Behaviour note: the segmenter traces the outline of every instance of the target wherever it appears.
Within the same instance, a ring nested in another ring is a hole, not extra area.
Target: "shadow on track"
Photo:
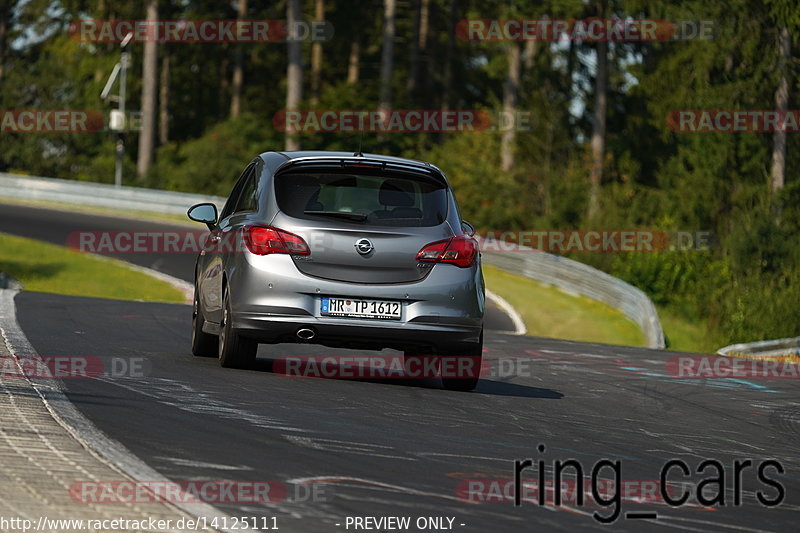
[[[462,394],[476,394],[511,397],[549,399],[560,399],[564,397],[562,393],[554,390],[504,382],[481,379],[475,390]],[[368,383],[442,389],[440,379],[420,378],[354,378],[316,376],[310,377],[286,376],[286,379],[330,379],[344,381],[351,381]],[[275,358],[259,357],[247,370],[273,373]],[[341,368],[342,365],[330,364],[331,369]]]
[[[554,390],[504,382],[481,379],[476,389],[471,393],[478,394],[517,397],[551,399],[562,399],[564,394]]]

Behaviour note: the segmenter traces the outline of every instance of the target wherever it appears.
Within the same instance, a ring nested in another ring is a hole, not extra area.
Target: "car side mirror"
[[[217,221],[218,214],[216,206],[211,203],[202,203],[192,206],[187,212],[188,218],[194,221],[204,223],[208,226],[210,230],[213,230]]]
[[[462,221],[461,224],[462,231],[470,237],[472,237],[475,235],[476,231],[473,225],[470,223],[466,221]]]

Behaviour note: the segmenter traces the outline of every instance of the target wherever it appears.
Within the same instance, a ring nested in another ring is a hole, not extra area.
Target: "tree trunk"
[[[778,44],[778,68],[780,75],[778,87],[775,92],[775,109],[784,115],[788,109],[789,87],[786,70],[787,61],[791,55],[791,35],[788,29],[784,27],[779,29]],[[777,128],[773,135],[773,141],[771,169],[771,192],[775,193],[783,189],[785,182],[786,148],[786,131]]]
[[[322,56],[323,49],[321,42],[316,41],[312,43],[311,72],[311,101],[313,105],[317,105],[319,101],[319,97],[321,80]],[[325,21],[325,11],[324,0],[315,0],[315,21],[320,23]]]
[[[508,67],[503,94],[503,113],[505,117],[515,117],[519,99],[521,56],[520,45],[516,42],[510,42],[507,46],[507,55]],[[501,142],[501,170],[506,171],[510,171],[514,165],[514,143],[516,136],[515,125],[512,121],[511,127],[507,127],[502,133]]]
[[[453,63],[455,59],[457,12],[457,0],[451,0],[449,13],[448,36],[448,40],[445,55],[445,60],[443,80],[443,92],[442,109],[446,110],[450,109],[452,105]]]
[[[413,99],[419,89],[421,75],[428,75],[427,69],[428,45],[430,21],[430,0],[418,0],[417,7],[415,14],[414,34],[410,50],[409,75],[406,87],[407,93],[410,99]]]
[[[434,94],[432,84],[434,79],[433,73],[432,63],[428,48],[430,33],[430,0],[421,0],[420,22],[419,39],[418,43],[419,52],[418,69],[416,73],[415,88],[417,90],[422,89],[426,95]],[[424,81],[424,85],[421,84],[421,77]]]
[[[526,41],[524,46],[523,59],[523,63],[524,69],[526,73],[532,70],[534,63],[537,47],[537,41],[532,39]]]
[[[607,100],[608,50],[607,41],[597,41],[596,51],[597,53],[595,83],[595,98],[593,114],[593,132],[591,138],[591,152],[592,156],[590,176],[590,187],[587,218],[592,221],[599,214],[599,205],[600,187],[603,175],[606,133]],[[607,6],[606,0],[601,0],[600,15],[601,20],[605,18]]]
[[[243,82],[243,47],[242,43],[237,43],[236,46],[231,84],[232,88],[230,106],[230,118],[237,118],[241,112],[241,105]],[[237,21],[246,20],[248,7],[247,0],[238,0],[237,5]]]
[[[382,52],[380,75],[379,109],[384,110],[388,110],[391,106],[391,84],[393,72],[393,61],[395,30],[395,22],[396,0],[384,0],[384,20]]]
[[[159,100],[159,144],[162,145],[168,143],[169,125],[169,99],[170,57],[165,51],[161,64]]]
[[[412,99],[416,91],[419,66],[419,52],[420,30],[420,24],[421,0],[414,0],[413,21],[412,19],[413,35],[410,42],[409,53],[409,57],[408,78],[406,84],[406,93],[408,98]]]
[[[157,84],[158,79],[157,74],[158,67],[157,60],[157,44],[154,38],[149,37],[144,44],[141,107],[141,115],[142,119],[138,153],[137,170],[138,177],[141,181],[148,173],[153,160],[155,140],[155,135]],[[147,20],[154,21],[158,19],[158,0],[147,0]]]
[[[288,57],[287,76],[286,111],[297,109],[302,98],[302,43],[296,36],[289,33],[288,38],[287,51]],[[302,11],[300,0],[287,0],[287,22],[290,29],[294,27],[296,22],[300,20]],[[285,149],[289,151],[300,150],[300,145],[298,135],[294,133],[287,132],[286,136]]]
[[[347,83],[352,85],[357,83],[359,81],[360,67],[360,44],[357,39],[352,41],[348,60],[348,66]]]
[[[8,20],[10,17],[10,9],[9,0],[0,0],[0,81],[2,81],[4,74],[5,59],[7,46]]]

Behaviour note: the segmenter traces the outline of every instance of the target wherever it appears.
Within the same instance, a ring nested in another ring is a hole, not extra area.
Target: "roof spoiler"
[[[289,168],[337,167],[344,168],[370,168],[381,171],[395,171],[408,172],[427,175],[447,185],[446,180],[442,172],[436,167],[428,163],[411,161],[405,162],[390,161],[354,155],[349,157],[335,156],[320,156],[292,159],[283,163],[275,170],[275,174]]]

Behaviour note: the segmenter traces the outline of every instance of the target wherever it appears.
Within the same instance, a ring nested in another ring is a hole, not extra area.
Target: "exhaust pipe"
[[[300,340],[304,341],[308,341],[314,338],[316,334],[314,330],[309,328],[301,328],[297,330],[296,335]]]

